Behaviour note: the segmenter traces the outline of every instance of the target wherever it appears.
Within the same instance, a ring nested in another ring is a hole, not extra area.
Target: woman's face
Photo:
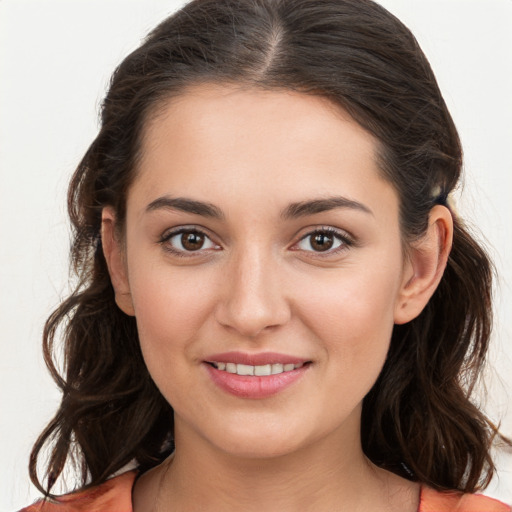
[[[174,409],[177,440],[195,438],[212,448],[240,456],[261,457],[286,454],[325,439],[357,443],[362,400],[374,383],[384,363],[394,322],[402,304],[402,289],[412,273],[404,259],[399,226],[398,199],[394,188],[380,177],[376,163],[376,144],[373,138],[339,108],[320,98],[291,92],[277,92],[202,85],[173,100],[146,129],[138,175],[128,194],[124,253],[126,276],[116,284],[119,305],[136,317],[144,359],[157,386]]]

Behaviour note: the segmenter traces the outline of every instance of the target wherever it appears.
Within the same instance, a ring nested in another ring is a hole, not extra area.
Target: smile
[[[276,363],[261,365],[253,365],[218,362],[211,362],[210,364],[218,370],[232,374],[236,374],[242,376],[267,376],[280,374],[286,372],[290,372],[302,367],[304,363],[295,364],[291,363],[286,364]]]
[[[269,352],[254,354],[239,352],[224,352],[226,353],[211,354],[207,359],[203,360],[203,366],[214,384],[222,391],[242,399],[265,399],[282,392],[301,380],[309,371],[313,363],[312,360],[291,355]]]

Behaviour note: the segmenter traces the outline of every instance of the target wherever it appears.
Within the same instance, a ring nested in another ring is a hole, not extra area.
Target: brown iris
[[[181,237],[181,241],[183,248],[189,251],[195,251],[200,249],[204,246],[205,237],[202,233],[191,231],[193,232],[186,232],[182,233]]]
[[[320,252],[329,250],[334,245],[334,239],[332,235],[323,233],[316,233],[311,236],[310,243],[312,248],[316,251],[320,251]]]

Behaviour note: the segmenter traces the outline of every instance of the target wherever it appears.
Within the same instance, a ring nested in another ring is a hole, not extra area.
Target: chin
[[[301,450],[314,443],[316,438],[321,436],[307,428],[307,424],[287,423],[275,419],[271,421],[241,421],[232,423],[228,426],[224,425],[212,435],[211,440],[222,451],[232,456],[248,459],[266,459],[283,457]],[[220,433],[222,435],[214,435]]]

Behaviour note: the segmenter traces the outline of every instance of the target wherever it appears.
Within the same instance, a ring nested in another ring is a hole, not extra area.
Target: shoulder
[[[132,500],[131,495],[134,482],[137,473],[133,470],[108,480],[101,485],[66,495],[62,496],[55,500],[41,500],[30,506],[23,509],[18,512],[132,512]]]
[[[466,494],[455,492],[439,492],[427,487],[423,487],[421,491],[421,498],[419,512],[512,512],[511,507],[497,500],[478,494]]]

